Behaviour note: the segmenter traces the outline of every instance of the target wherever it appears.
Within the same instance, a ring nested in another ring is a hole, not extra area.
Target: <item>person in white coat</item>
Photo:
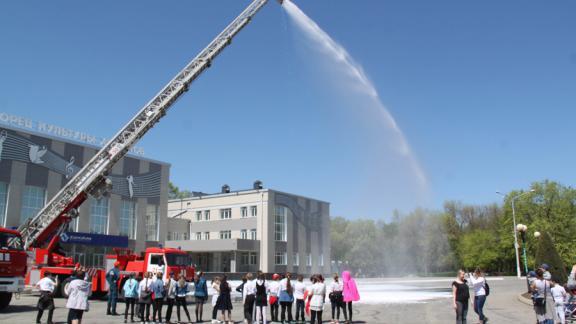
[[[92,288],[91,277],[87,277],[84,267],[77,271],[77,278],[71,281],[65,292],[69,296],[66,305],[69,310],[69,317],[72,321],[72,324],[81,324],[83,315],[83,313],[89,309],[88,299],[91,293]]]

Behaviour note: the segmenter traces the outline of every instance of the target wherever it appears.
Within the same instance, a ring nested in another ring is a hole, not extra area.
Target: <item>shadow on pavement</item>
[[[5,309],[2,313],[21,313],[33,311],[37,311],[37,309],[35,306],[25,305],[10,305],[9,307]]]

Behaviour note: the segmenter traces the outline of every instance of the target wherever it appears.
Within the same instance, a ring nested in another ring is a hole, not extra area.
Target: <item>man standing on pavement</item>
[[[50,272],[45,272],[45,277],[36,283],[35,287],[39,289],[41,294],[37,304],[38,310],[36,321],[36,323],[41,323],[41,320],[44,310],[48,309],[48,313],[47,324],[53,324],[52,319],[55,306],[53,298],[54,295],[55,283]]]
[[[120,272],[118,268],[120,264],[118,261],[116,261],[113,268],[106,274],[106,279],[108,283],[109,287],[107,307],[107,315],[120,315],[116,311],[116,307],[118,295],[118,281],[120,277]]]

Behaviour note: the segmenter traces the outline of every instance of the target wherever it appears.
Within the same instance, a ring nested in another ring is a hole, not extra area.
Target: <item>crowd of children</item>
[[[356,284],[349,271],[342,272],[342,280],[338,274],[333,274],[333,280],[327,288],[323,274],[313,274],[307,283],[302,275],[297,275],[295,280],[290,272],[283,275],[275,274],[268,276],[259,271],[256,275],[248,273],[244,276],[242,284],[235,289],[242,294],[243,317],[245,323],[260,323],[267,324],[269,319],[273,322],[290,323],[306,323],[306,317],[312,324],[323,323],[323,313],[327,297],[331,304],[331,323],[339,323],[342,314],[345,323],[351,323],[353,315],[352,303],[360,299]],[[203,307],[208,299],[208,287],[203,273],[199,272],[195,277],[193,283],[187,283],[183,277],[178,278],[173,272],[165,279],[162,272],[146,273],[142,278],[130,273],[120,288],[125,302],[124,323],[135,321],[135,316],[142,323],[172,323],[172,313],[175,305],[178,324],[182,323],[181,308],[184,312],[187,320],[191,323],[191,317],[187,305],[187,296],[193,295],[195,306],[195,319],[197,324],[203,322]],[[232,288],[226,276],[212,278],[211,286],[214,292],[211,300],[212,308],[212,323],[233,323],[231,316],[233,308],[231,294]],[[71,294],[66,305],[70,309],[68,323],[81,323],[83,312],[88,309],[88,298],[90,291],[90,283],[82,270],[77,270],[67,292]],[[53,296],[56,282],[49,273],[45,278],[39,281],[36,286],[41,292],[36,323],[40,323],[44,310],[48,310],[48,323],[52,323],[54,308]],[[116,291],[108,301],[107,315],[121,315],[116,312],[116,300],[120,294]],[[108,277],[111,283],[120,279],[112,269]],[[295,317],[292,315],[295,303]],[[268,318],[268,307],[270,311]]]

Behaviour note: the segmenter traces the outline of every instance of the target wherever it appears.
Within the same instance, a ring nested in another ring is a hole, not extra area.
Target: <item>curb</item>
[[[529,306],[533,306],[533,302],[532,299],[526,298],[523,294],[519,294],[518,297],[518,299],[520,302]]]

